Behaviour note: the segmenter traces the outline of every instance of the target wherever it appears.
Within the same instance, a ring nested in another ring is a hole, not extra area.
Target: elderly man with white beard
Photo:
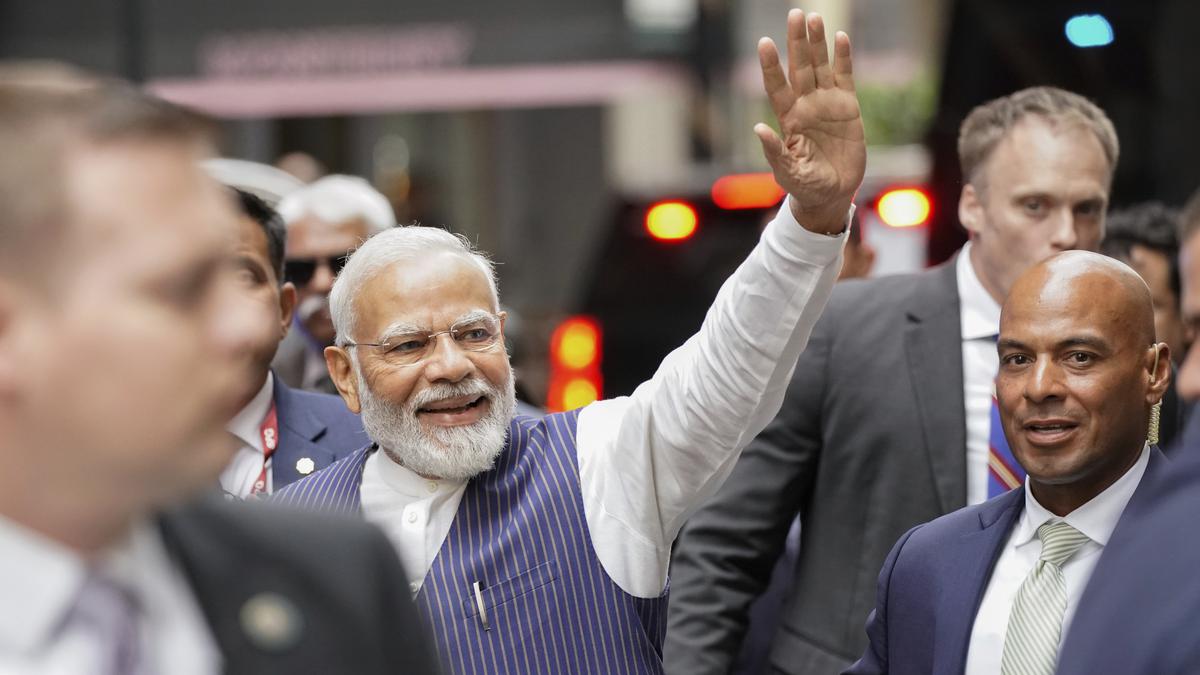
[[[335,384],[351,410],[360,411],[373,444],[281,491],[275,500],[306,507],[355,512],[383,527],[399,551],[444,667],[452,673],[661,673],[670,546],[682,523],[724,481],[744,445],[776,414],[792,371],[837,277],[851,205],[865,168],[865,142],[852,79],[849,38],[838,33],[831,65],[822,18],[794,10],[788,17],[788,72],[770,40],[760,40],[759,52],[765,86],[783,136],[763,124],[754,127],[778,182],[790,195],[752,253],[721,289],[700,331],[666,358],[654,376],[630,395],[539,419],[514,416],[513,374],[504,348],[503,327],[492,263],[463,239],[434,228],[406,227],[377,234],[352,255],[333,288],[330,304],[338,340],[324,353]]]

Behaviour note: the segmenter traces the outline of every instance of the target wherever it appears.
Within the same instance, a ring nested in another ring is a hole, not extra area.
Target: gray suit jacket
[[[744,635],[748,607],[765,586],[793,519],[802,513],[802,538],[791,598],[787,599],[769,657],[770,666],[786,673],[837,673],[860,656],[868,641],[863,624],[873,607],[876,576],[894,542],[909,529],[966,505],[966,466],[960,314],[954,261],[922,273],[839,283],[802,356],[778,417],[749,445],[722,490],[684,527],[675,552],[665,658],[668,673],[725,673],[729,669]]]

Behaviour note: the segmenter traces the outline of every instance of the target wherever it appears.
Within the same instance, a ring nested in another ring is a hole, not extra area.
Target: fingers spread
[[[803,11],[794,9],[789,12],[787,19],[789,70],[789,77],[793,89],[797,95],[802,95],[814,89],[816,84],[812,69],[809,40]]]
[[[758,52],[762,73],[764,87],[776,116],[781,118],[789,111],[795,100],[795,95],[789,86],[785,75],[774,43],[768,38],[762,38],[758,44]]]
[[[836,86],[847,91],[854,91],[853,73],[850,40],[846,33],[839,31],[835,35],[834,57],[833,68]]]
[[[829,62],[828,46],[826,41],[823,20],[820,15],[814,13],[808,16],[808,34],[813,72],[817,86],[821,88],[830,88],[834,86],[834,78]]]

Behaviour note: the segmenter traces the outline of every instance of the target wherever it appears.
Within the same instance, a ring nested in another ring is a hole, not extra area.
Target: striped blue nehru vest
[[[416,600],[446,671],[463,674],[530,673],[633,674],[660,673],[667,593],[655,598],[637,598],[626,593],[608,576],[597,557],[586,520],[577,460],[575,434],[578,412],[549,415],[542,419],[517,417],[510,426],[509,442],[492,470],[473,479],[467,486],[454,521]],[[302,505],[357,506],[357,490],[366,453],[356,453],[280,492],[281,501]],[[304,485],[314,479],[335,477],[339,472],[355,480],[351,500],[328,499],[342,489],[335,485]],[[357,475],[352,467],[339,465],[357,461]]]

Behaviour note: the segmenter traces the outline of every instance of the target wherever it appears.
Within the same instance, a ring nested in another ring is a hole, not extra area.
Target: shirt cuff
[[[763,239],[779,245],[797,259],[818,266],[827,266],[834,263],[841,253],[847,240],[856,206],[852,203],[845,217],[845,227],[842,232],[835,234],[816,233],[804,228],[794,217],[787,198],[785,198],[775,218],[769,223],[764,231]]]

